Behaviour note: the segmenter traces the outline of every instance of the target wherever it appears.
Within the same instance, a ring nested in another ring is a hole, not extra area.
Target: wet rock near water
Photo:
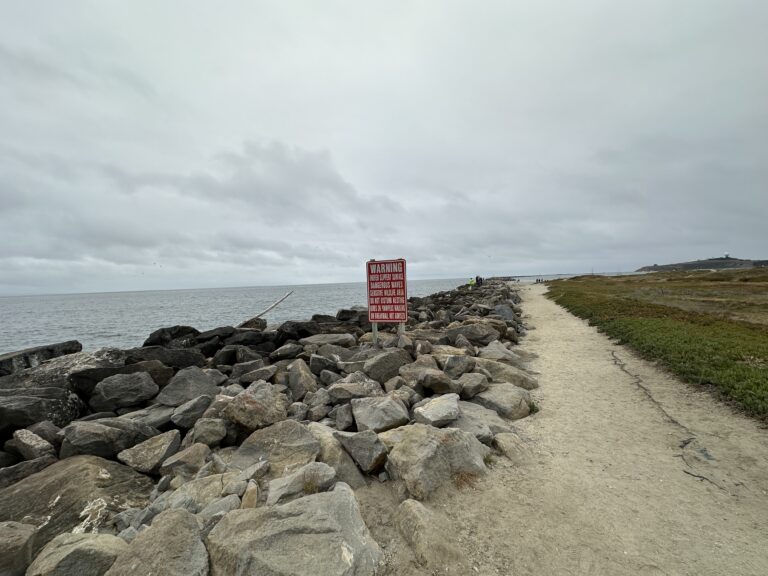
[[[364,523],[354,492],[372,482],[392,482],[399,494],[413,497],[397,512],[397,525],[418,563],[428,566],[441,546],[424,528],[438,521],[428,505],[441,489],[465,485],[487,473],[486,458],[492,448],[515,459],[525,451],[510,422],[528,415],[536,378],[526,370],[526,356],[515,351],[515,343],[524,333],[516,293],[505,284],[489,282],[472,290],[464,288],[411,299],[405,333],[395,334],[395,326],[380,325],[378,346],[374,346],[365,309],[349,309],[269,328],[262,320],[205,331],[182,325],[156,330],[139,349],[68,353],[0,376],[0,426],[4,444],[0,460],[0,534],[9,534],[3,561],[21,574],[52,574],[75,562],[85,573],[229,574],[233,573],[376,574],[383,555]]]

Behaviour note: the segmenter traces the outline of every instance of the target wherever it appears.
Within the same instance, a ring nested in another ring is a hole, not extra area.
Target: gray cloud
[[[713,256],[727,250],[738,256],[767,258],[768,80],[762,69],[768,42],[763,29],[768,5],[760,1],[579,2],[388,3],[386,12],[366,3],[229,3],[225,6],[170,1],[108,5],[88,1],[10,4],[0,27],[0,294],[292,283],[359,280],[367,258],[406,257],[413,277],[626,270],[652,263]]]

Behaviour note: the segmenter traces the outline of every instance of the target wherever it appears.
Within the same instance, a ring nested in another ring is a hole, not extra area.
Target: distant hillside
[[[727,256],[717,258],[670,264],[645,266],[637,270],[637,272],[670,271],[699,270],[742,269],[757,267],[764,267],[768,266],[768,260],[752,260],[735,258]]]

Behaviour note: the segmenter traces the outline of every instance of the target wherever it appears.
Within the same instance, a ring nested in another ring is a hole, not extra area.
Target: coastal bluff
[[[80,574],[223,574],[372,575],[384,573],[394,545],[414,567],[433,567],[452,555],[441,539],[447,528],[438,504],[444,493],[463,489],[488,472],[489,463],[521,445],[512,423],[537,410],[528,392],[539,384],[528,368],[529,356],[515,347],[526,331],[517,290],[505,282],[493,281],[409,300],[409,320],[399,334],[396,325],[380,326],[375,346],[366,309],[358,307],[269,327],[261,319],[204,331],[181,324],[152,332],[141,347],[83,352],[76,341],[5,355],[0,395],[0,575],[44,575],[75,567]],[[397,543],[376,540],[368,526],[380,506],[395,507]]]

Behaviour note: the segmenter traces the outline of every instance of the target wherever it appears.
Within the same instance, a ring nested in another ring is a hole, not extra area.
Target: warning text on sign
[[[370,322],[398,323],[406,322],[408,318],[407,307],[406,262],[402,260],[372,261],[367,263],[368,308]]]

